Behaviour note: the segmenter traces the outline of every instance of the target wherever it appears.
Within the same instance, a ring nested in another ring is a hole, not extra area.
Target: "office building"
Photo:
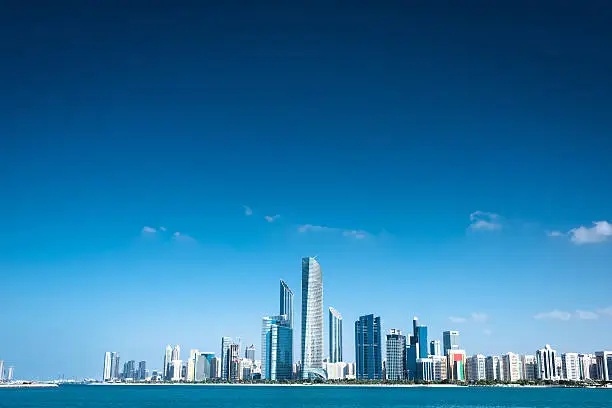
[[[4,381],[4,361],[2,360],[0,360],[0,383]]]
[[[536,374],[537,368],[536,359],[534,355],[521,355],[522,373],[522,379],[532,381],[536,379]]]
[[[246,347],[245,352],[245,358],[250,359],[248,360],[254,361],[255,359],[255,354],[256,350],[254,345],[249,345],[251,346]]]
[[[230,337],[222,337],[221,350],[221,379],[227,381],[229,380],[228,372],[229,362],[228,357],[229,359],[229,347],[233,342]]]
[[[170,379],[168,380],[175,382],[180,382],[183,377],[183,362],[180,360],[172,360],[170,364],[170,368],[169,371]]]
[[[478,354],[470,357],[467,362],[467,380],[474,382],[486,380],[486,359],[484,355]]]
[[[198,352],[195,356],[195,363],[194,382],[201,382],[209,380],[215,378],[214,375],[215,375],[213,366],[217,360],[213,352]]]
[[[211,379],[220,379],[221,377],[222,370],[221,369],[221,358],[217,357],[213,357],[210,359],[211,365],[211,374],[210,372]]]
[[[508,382],[515,382],[521,380],[522,377],[521,372],[521,364],[519,355],[511,352],[509,352],[503,356],[503,364],[504,380]]]
[[[449,331],[443,331],[443,355],[447,356],[449,350],[454,350],[459,349],[459,332],[454,330]]]
[[[14,368],[13,366],[9,366],[8,369],[6,379],[7,382],[10,382],[14,380]]]
[[[391,329],[390,332],[386,337],[386,379],[393,381],[404,380],[406,377],[406,337],[402,334],[400,330],[395,329]]]
[[[596,359],[594,354],[579,354],[579,370],[580,380],[589,380],[597,378],[597,368]]]
[[[293,305],[293,301],[294,295],[292,291],[282,279],[280,282],[280,306],[279,315],[285,315],[288,322],[289,328],[293,329],[294,318]]]
[[[334,363],[343,361],[342,350],[342,317],[340,313],[331,306],[329,309],[329,362]]]
[[[326,372],[326,378],[329,380],[339,380],[347,378],[348,368],[349,364],[345,362],[324,362],[324,368]]]
[[[146,361],[140,361],[138,364],[137,376],[136,376],[138,380],[143,381],[146,379],[147,374],[146,365]]]
[[[306,379],[324,376],[323,365],[323,287],[321,267],[316,259],[312,257],[306,257],[302,259],[302,311],[301,344],[301,378]]]
[[[163,377],[166,381],[170,380],[172,376],[170,371],[171,367],[172,355],[172,350],[173,352],[171,345],[168,344],[166,347],[164,356],[163,365]]]
[[[432,340],[430,343],[430,348],[429,352],[431,356],[441,356],[442,354],[441,349],[441,345],[439,340]]]
[[[418,358],[427,358],[429,354],[428,347],[428,343],[427,339],[428,337],[428,333],[427,326],[421,325],[417,325],[415,329],[415,334],[417,341],[416,340],[417,346],[417,354]]]
[[[380,318],[371,314],[362,316],[355,323],[355,340],[356,362],[356,376],[358,380],[378,380],[382,379],[382,360],[380,324]]]
[[[503,381],[503,372],[502,367],[501,360],[499,356],[487,356],[485,362],[485,370],[486,380],[493,381]]]
[[[548,345],[546,345],[545,348],[541,349],[536,352],[536,375],[539,380],[555,381],[560,379],[560,374],[557,368],[556,360],[557,358],[557,352]]]
[[[118,380],[120,377],[120,356],[118,352],[112,352],[111,355],[111,380]]]
[[[603,381],[612,381],[612,351],[600,351],[595,353],[596,362],[597,368],[597,379]]]
[[[199,355],[199,350],[195,349],[191,349],[190,352],[189,357],[187,361],[187,365],[185,379],[186,382],[195,382],[196,366],[197,359],[197,355]]]
[[[412,380],[416,380],[416,361],[418,357],[418,342],[415,335],[409,335],[407,336],[406,355],[406,378]]]
[[[135,360],[129,360],[124,364],[123,375],[123,379],[126,380],[135,380],[137,375],[136,370],[136,364]]]
[[[466,381],[466,354],[464,350],[456,349],[448,349],[447,358],[447,371],[448,379],[454,381]]]
[[[263,379],[276,380],[288,380],[292,378],[292,365],[293,361],[292,348],[292,330],[286,315],[265,317],[262,320],[262,344],[261,359],[262,369],[261,374]]]
[[[104,364],[103,373],[103,381],[107,382],[111,380],[111,361],[112,363],[111,356],[111,352],[105,352]],[[2,375],[3,367],[0,367],[0,381]]]
[[[415,376],[417,381],[421,381],[428,382],[434,381],[435,375],[434,361],[433,358],[418,358],[416,361],[416,372]],[[424,347],[425,351],[427,348],[425,345]]]
[[[431,357],[433,364],[433,381],[443,381],[447,379],[447,356],[433,356]]]
[[[180,357],[181,351],[181,350],[179,345],[175,345],[172,351],[172,360],[181,360],[181,355]]]
[[[228,381],[232,382],[236,382],[239,380],[240,372],[240,344],[236,343],[229,344],[228,353],[228,365],[227,369],[228,375]]]
[[[565,353],[561,355],[562,363],[562,378],[569,381],[580,381],[580,375],[579,358],[578,353]]]

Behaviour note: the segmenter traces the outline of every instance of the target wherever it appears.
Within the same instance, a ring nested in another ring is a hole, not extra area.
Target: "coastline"
[[[9,384],[0,384],[0,389],[5,388],[55,388],[59,387],[58,384],[52,383],[13,383]]]
[[[601,386],[572,386],[556,385],[552,384],[548,385],[527,385],[509,384],[481,385],[467,384],[463,385],[455,384],[337,384],[331,383],[309,384],[304,384],[300,383],[292,384],[268,383],[270,384],[260,383],[243,384],[241,383],[106,383],[98,382],[96,383],[89,383],[85,385],[98,386],[192,386],[213,386],[234,387],[238,386],[243,387],[346,387],[369,388],[510,388],[517,389],[532,388],[536,389],[541,388],[578,388],[601,389],[612,389],[611,385]]]

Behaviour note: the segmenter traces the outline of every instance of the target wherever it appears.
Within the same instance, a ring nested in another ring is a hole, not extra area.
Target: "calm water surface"
[[[154,408],[158,407],[211,408],[273,407],[292,408],[353,408],[357,407],[370,408],[397,407],[408,408],[423,407],[456,408],[495,408],[499,407],[544,408],[573,408],[577,407],[596,408],[612,408],[612,389],[475,388],[369,388],[347,387],[258,387],[236,386],[63,386],[55,389],[0,389],[0,408],[67,408],[71,407],[88,408]]]

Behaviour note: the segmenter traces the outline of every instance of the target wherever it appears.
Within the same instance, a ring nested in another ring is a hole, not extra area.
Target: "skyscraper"
[[[278,380],[287,380],[292,378],[292,365],[293,361],[292,348],[292,330],[290,326],[290,322],[286,319],[286,314],[280,316],[264,317],[262,320],[262,333],[261,374],[263,379]]]
[[[173,352],[171,345],[168,344],[166,347],[164,356],[163,367],[163,377],[165,381],[169,380],[173,376],[170,372],[170,367],[172,359],[172,350]]]
[[[441,350],[440,340],[432,340],[430,343],[430,351],[429,351],[432,356],[440,356],[442,355]]]
[[[175,345],[172,351],[172,361],[177,360],[181,360],[180,354],[181,354],[180,346],[178,344],[176,345]]]
[[[254,361],[255,359],[255,346],[253,345],[249,345],[251,346],[246,347],[245,352],[245,358],[250,359],[248,360]]]
[[[140,380],[145,380],[146,378],[146,361],[140,361],[138,364],[137,379]]]
[[[319,264],[314,257],[306,257],[302,259],[302,308],[301,363],[302,363],[301,374],[301,379],[307,379],[312,377],[325,376],[323,369],[323,293],[322,272]]]
[[[228,352],[228,361],[227,359],[228,365],[227,369],[228,375],[228,380],[232,382],[236,382],[239,380],[240,372],[240,343],[233,343],[229,345]]]
[[[14,368],[13,366],[9,366],[8,368],[7,377],[7,381],[9,382],[14,380]]]
[[[452,330],[450,331],[443,331],[443,351],[445,356],[447,356],[449,350],[454,350],[459,349],[459,332]]]
[[[119,370],[120,362],[120,356],[118,352],[112,352],[111,355],[111,380],[116,380],[120,378],[120,368]]]
[[[386,337],[386,380],[402,380],[406,378],[406,337],[402,334],[400,330],[395,329],[391,329],[389,334]]]
[[[557,370],[556,364],[557,352],[553,349],[547,344],[544,349],[537,350],[536,355],[536,375],[537,379],[544,380],[559,380],[560,374]]]
[[[427,358],[429,353],[428,352],[428,344],[427,340],[428,336],[428,331],[427,326],[422,325],[418,325],[415,330],[415,334],[417,338],[418,350],[418,358]]]
[[[0,383],[4,381],[4,361],[2,360],[0,360]]]
[[[374,317],[373,314],[361,316],[355,323],[355,340],[356,362],[356,376],[358,380],[373,380],[382,379],[381,337],[380,328],[380,317]]]
[[[282,279],[280,282],[280,306],[279,315],[286,315],[289,327],[293,329],[294,314],[293,311],[293,299],[294,295],[292,291]]]
[[[595,353],[596,363],[598,374],[597,376],[599,380],[608,381],[612,381],[612,351],[599,351]]]
[[[194,381],[199,382],[205,381],[215,377],[215,370],[214,366],[217,360],[213,352],[201,352],[196,355],[195,372]]]
[[[232,343],[232,339],[229,337],[222,337],[221,352],[221,379],[226,381],[229,379],[228,374],[228,369],[229,365],[228,360],[229,357],[228,352],[229,348]]]
[[[103,373],[103,381],[110,381],[111,377],[111,352],[105,352],[104,364]],[[0,376],[2,375],[0,369]]]
[[[331,306],[329,309],[329,363],[335,363],[343,361],[342,350],[342,317],[340,313]]]

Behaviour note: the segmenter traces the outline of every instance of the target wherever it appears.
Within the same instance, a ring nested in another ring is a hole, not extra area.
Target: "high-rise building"
[[[429,382],[434,381],[435,373],[435,366],[433,358],[418,358],[416,361],[416,371],[415,376],[416,380],[421,381]],[[428,348],[424,345],[425,350]]]
[[[292,330],[285,314],[280,316],[263,317],[262,322],[262,344],[261,348],[262,378],[273,380],[288,380],[292,378],[292,365],[293,361],[292,348]]]
[[[228,374],[228,380],[231,382],[237,382],[240,378],[240,343],[231,343],[228,349],[228,366],[227,370]]]
[[[449,331],[443,331],[443,354],[446,356],[449,350],[454,350],[459,349],[459,332],[454,330]]]
[[[183,377],[183,362],[180,360],[172,360],[170,364],[170,379],[171,381],[176,382],[180,381]]]
[[[386,379],[393,381],[402,380],[406,378],[406,337],[402,335],[401,330],[395,329],[391,329],[390,332],[386,337]]]
[[[103,381],[110,381],[111,379],[111,352],[105,352],[104,364],[103,373]],[[2,374],[3,368],[0,364],[0,381]]]
[[[10,382],[14,380],[14,367],[9,365],[7,373],[7,377],[6,377],[8,382]]]
[[[211,367],[211,371],[210,373],[211,379],[217,379],[221,378],[221,358],[217,357],[213,357],[210,359]]]
[[[552,381],[559,380],[560,374],[557,369],[556,359],[558,353],[547,344],[544,349],[537,350],[536,355],[536,360],[537,368],[536,373],[537,379],[544,380]]]
[[[334,363],[343,361],[342,350],[342,316],[337,310],[330,306],[329,311],[329,362]]]
[[[503,356],[503,360],[504,380],[510,382],[515,382],[521,380],[522,377],[521,372],[521,364],[519,355],[514,353],[509,352]]]
[[[536,379],[536,374],[537,368],[536,359],[534,355],[521,355],[522,373],[522,379],[532,381]]]
[[[120,356],[118,352],[112,352],[111,355],[111,380],[116,380],[120,378]]]
[[[229,378],[228,374],[229,360],[228,361],[229,356],[228,351],[230,346],[233,342],[230,337],[222,337],[221,350],[221,379],[227,382]]]
[[[428,334],[427,326],[422,325],[418,325],[415,329],[415,335],[417,339],[418,351],[418,358],[427,358],[429,353],[428,350],[428,344],[427,340]]]
[[[447,379],[447,356],[432,356],[434,374],[433,372],[433,381],[443,381]]]
[[[592,379],[597,378],[597,369],[596,358],[594,354],[579,354],[579,364],[580,380],[588,380]]]
[[[324,377],[325,374],[322,368],[323,358],[323,287],[321,268],[317,260],[313,257],[306,257],[302,259],[302,324],[301,331],[301,379],[307,379],[313,377]]]
[[[432,340],[430,343],[430,349],[429,351],[430,355],[435,356],[440,356],[442,355],[440,341],[438,340]]]
[[[178,345],[175,345],[172,351],[172,360],[181,360],[180,353],[181,355],[180,345],[176,344]]]
[[[486,380],[493,381],[503,381],[503,371],[502,367],[503,367],[501,360],[499,356],[487,356],[485,362],[485,368]]]
[[[166,347],[164,356],[163,367],[163,377],[166,381],[171,379],[172,375],[170,371],[171,367],[172,355],[172,350],[173,352],[171,345],[168,344]]]
[[[186,374],[185,378],[186,382],[195,382],[196,369],[197,357],[200,353],[199,350],[195,349],[191,349],[190,352],[189,357],[187,361],[187,365]]]
[[[135,360],[129,360],[124,364],[123,377],[124,379],[129,380],[135,380],[136,378],[136,364]]]
[[[449,349],[447,356],[448,357],[447,362],[448,366],[447,369],[448,379],[456,381],[466,381],[466,354],[464,350],[456,349]]]
[[[213,352],[202,352],[196,355],[195,380],[196,382],[200,382],[215,378],[214,366],[216,361],[218,361]]]
[[[485,356],[480,354],[476,354],[469,358],[467,362],[467,380],[475,382],[478,381],[486,380],[486,360]]]
[[[294,316],[293,307],[293,301],[294,295],[292,291],[282,279],[280,282],[280,306],[279,315],[283,315],[287,316],[289,327],[293,329]]]
[[[250,359],[248,360],[254,361],[255,359],[255,354],[256,350],[254,345],[249,345],[251,346],[246,347],[245,352],[245,358]]]
[[[239,379],[242,381],[247,381],[252,380],[252,376],[253,362],[252,360],[246,358],[242,358],[241,360],[240,358],[239,369]]]
[[[0,383],[4,381],[4,361],[2,360],[0,360]]]
[[[138,368],[137,379],[142,381],[146,379],[146,371],[147,373],[146,366],[146,361],[140,361],[138,364]]]
[[[382,379],[381,334],[380,317],[375,317],[373,314],[361,316],[355,323],[355,340],[356,362],[356,376],[358,380],[377,380]]]
[[[580,375],[579,358],[578,353],[565,353],[561,355],[562,361],[562,378],[569,381],[580,381]]]
[[[612,351],[600,351],[595,353],[596,362],[597,370],[597,379],[605,381],[612,381]]]

